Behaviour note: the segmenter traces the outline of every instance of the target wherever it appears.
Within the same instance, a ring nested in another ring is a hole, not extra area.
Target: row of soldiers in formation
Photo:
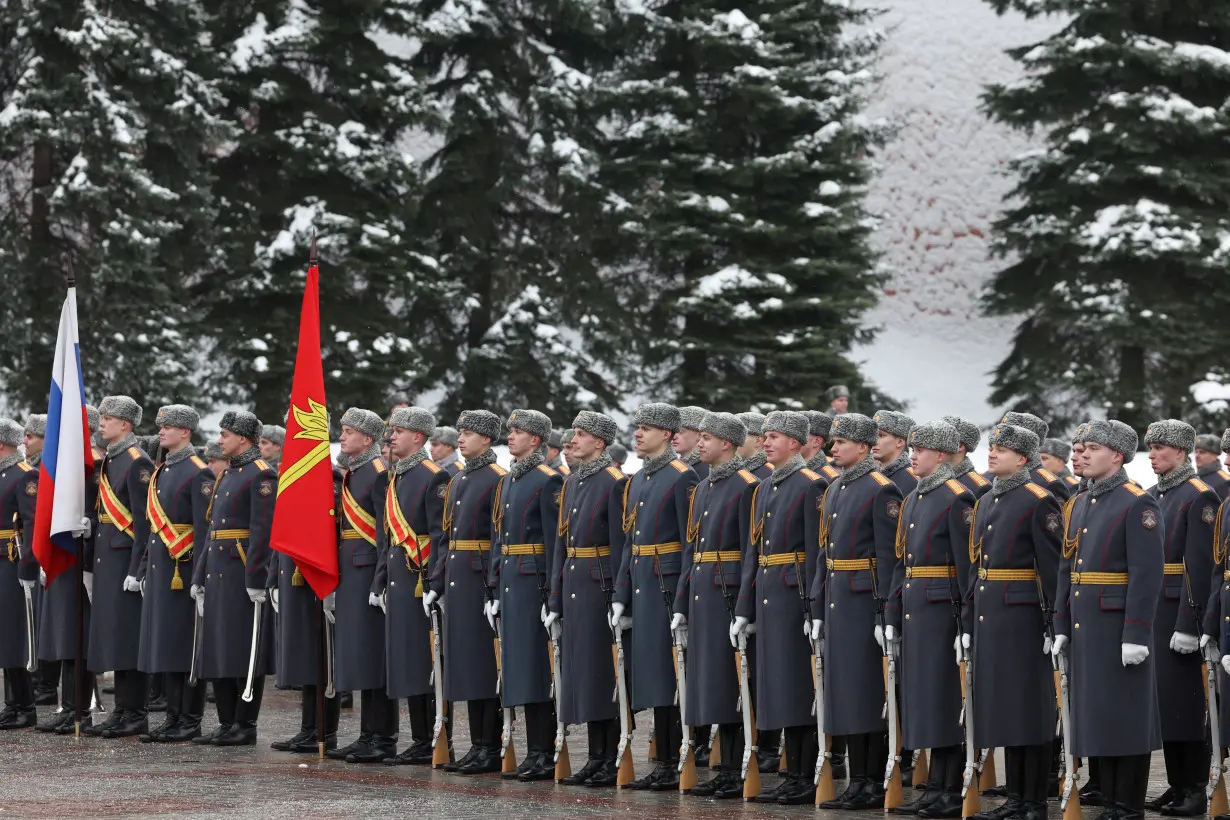
[[[1055,658],[1071,669],[1070,753],[1087,760],[1090,777],[1080,799],[1107,807],[1100,820],[1135,820],[1143,811],[1150,752],[1163,748],[1169,789],[1152,805],[1176,817],[1204,813],[1209,758],[1201,656],[1213,663],[1230,628],[1224,495],[1230,480],[1216,459],[1230,444],[1171,419],[1150,425],[1144,440],[1159,484],[1147,492],[1129,481],[1123,466],[1138,450],[1137,432],[1116,420],[1082,423],[1069,443],[1047,438],[1047,423],[1028,413],[1009,413],[990,431],[989,479],[974,470],[968,455],[981,441],[978,426],[954,417],[920,425],[900,412],[731,414],[651,402],[634,414],[640,469],[629,478],[611,460],[619,425],[605,414],[583,410],[563,442],[540,411],[465,411],[456,422],[458,458],[429,459],[427,441],[452,442],[422,407],[397,407],[388,419],[356,407],[343,414],[335,478],[339,527],[340,586],[319,602],[290,557],[269,550],[278,475],[256,444],[285,434],[243,411],[225,413],[212,467],[190,445],[199,414],[180,404],[158,410],[160,464],[135,444],[142,409],[129,397],[112,396],[89,416],[104,442],[84,557],[89,670],[115,672],[115,709],[90,734],[229,746],[254,744],[264,675],[303,691],[302,731],[273,748],[360,762],[443,765],[449,771],[598,786],[678,790],[680,760],[707,746],[714,726],[723,761],[709,782],[684,785],[691,794],[793,804],[815,801],[818,760],[845,774],[848,787],[825,808],[883,808],[886,762],[930,749],[930,779],[921,799],[894,810],[926,817],[960,817],[964,748],[1005,750],[1007,802],[979,819],[1046,818],[1056,741]],[[72,572],[40,589],[38,564],[21,541],[35,519],[37,473],[19,454],[22,426],[0,420],[0,514],[13,521],[8,562],[0,562],[0,606],[14,623],[28,591],[40,593],[39,659],[70,661],[77,594]],[[0,728],[24,728],[34,721],[28,640],[14,629],[0,636],[7,690]],[[316,692],[322,602],[332,649],[327,661],[335,690],[360,692],[360,737],[339,749],[337,698],[327,698],[323,726],[317,726]],[[658,766],[637,780],[626,774],[631,712],[651,711]],[[453,759],[448,725],[431,719],[466,701],[472,748]],[[587,724],[589,759],[575,774],[559,764],[568,725]],[[151,731],[146,714],[147,675],[166,676],[167,720]],[[778,787],[746,795],[757,753],[783,764]],[[522,710],[528,754],[509,769],[507,715]],[[202,735],[203,689],[196,677],[213,683],[220,725]],[[71,733],[73,687],[65,685],[65,712],[38,728]],[[399,698],[408,699],[411,743],[397,753]],[[512,468],[502,469],[492,448],[506,428]],[[901,687],[886,689],[885,659],[891,658]],[[239,697],[255,655],[253,698]]]

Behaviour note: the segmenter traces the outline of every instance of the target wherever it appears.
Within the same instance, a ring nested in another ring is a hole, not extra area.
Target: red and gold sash
[[[134,537],[133,522],[132,514],[117,497],[104,470],[99,485],[100,489],[99,500],[105,514],[109,517],[112,524],[130,537]]]
[[[375,546],[377,542],[377,532],[375,518],[360,505],[349,490],[348,484],[343,484],[342,501],[343,512],[352,529],[358,532],[361,537],[370,544]]]
[[[431,537],[418,535],[404,515],[396,495],[396,477],[389,485],[386,497],[385,512],[386,528],[392,540],[391,546],[400,547],[405,550],[407,559],[407,568],[413,571],[425,567],[431,553]]]
[[[164,467],[160,466],[155,472],[149,486],[146,514],[152,530],[163,542],[172,558],[179,560],[185,557],[194,547],[194,527],[190,524],[173,524],[160,502],[157,491],[157,480]]]

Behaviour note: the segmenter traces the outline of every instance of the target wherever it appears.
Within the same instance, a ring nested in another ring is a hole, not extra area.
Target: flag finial
[[[65,276],[66,284],[68,288],[75,288],[75,271],[72,262],[71,255],[66,255],[65,258],[66,269]]]
[[[318,262],[316,240],[316,234],[315,229],[313,229],[309,257],[309,266],[316,266]]]

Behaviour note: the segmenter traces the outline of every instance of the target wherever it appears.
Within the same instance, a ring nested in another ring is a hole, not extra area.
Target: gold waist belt
[[[826,566],[831,571],[863,571],[868,570],[879,565],[877,559],[871,558],[865,558],[863,559],[826,559]]]
[[[740,561],[742,557],[741,551],[737,550],[723,550],[721,551],[695,552],[693,558],[694,564],[719,562],[719,560],[723,562]]]
[[[907,567],[905,572],[906,578],[955,578],[957,574],[957,570],[955,566],[951,565],[943,566],[921,566]]]

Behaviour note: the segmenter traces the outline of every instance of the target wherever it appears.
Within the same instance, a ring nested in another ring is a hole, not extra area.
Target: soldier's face
[[[744,458],[750,458],[764,450],[764,438],[756,435],[748,435],[743,444],[738,449],[739,455]]]
[[[648,425],[640,424],[634,434],[634,444],[637,455],[643,457],[657,455],[663,451],[674,435],[670,431]]]
[[[1218,459],[1217,455],[1208,451],[1196,448],[1194,456],[1195,463],[1198,468],[1202,468],[1209,464],[1215,464]]]
[[[1072,470],[1075,475],[1081,477],[1085,476],[1087,466],[1085,456],[1085,445],[1082,443],[1076,443],[1072,445]]]
[[[131,428],[131,423],[113,416],[104,415],[100,417],[99,431],[103,439],[108,442],[117,441],[123,438]]]
[[[897,459],[905,449],[905,440],[884,431],[878,431],[877,443],[873,449],[873,454],[880,463],[887,464]]]
[[[685,428],[683,428],[674,436],[673,445],[677,453],[684,455],[691,453],[698,445],[701,435],[698,431]]]
[[[842,438],[834,438],[831,453],[834,461],[838,467],[843,468],[851,467],[863,460],[868,454],[871,448],[867,444]]]
[[[838,414],[843,414],[847,412],[849,403],[849,398],[844,396],[833,399],[830,406],[833,411]]]
[[[189,430],[182,428],[172,427],[163,425],[159,427],[159,442],[163,449],[169,451],[175,451],[187,444],[190,438],[191,434]]]
[[[423,434],[398,427],[393,427],[390,435],[389,448],[391,456],[399,460],[408,457],[422,447]]]
[[[467,460],[478,456],[491,447],[491,439],[468,429],[461,429],[459,437],[459,450],[462,456]]]
[[[715,436],[711,433],[706,432],[698,435],[697,451],[702,462],[711,465],[720,464],[730,460],[734,454],[734,445],[730,442],[726,441]]]
[[[25,433],[24,440],[27,456],[31,456],[36,455],[42,452],[44,444],[44,438],[30,433]]]
[[[569,461],[583,462],[591,460],[597,457],[604,447],[602,440],[578,428],[574,428],[574,438],[566,446],[565,453]]]
[[[276,460],[280,455],[282,451],[282,446],[268,439],[262,438],[258,446],[260,450],[262,458],[266,460]]]
[[[1002,445],[996,444],[991,446],[988,457],[988,467],[990,472],[997,477],[1007,478],[1013,475],[1023,468],[1027,460],[1024,456]]]
[[[220,434],[218,442],[224,456],[228,458],[238,455],[248,450],[251,445],[248,439],[238,435],[229,430],[223,429]]]
[[[521,459],[531,455],[536,448],[540,446],[541,440],[538,436],[517,428],[510,428],[508,436],[508,448],[511,455],[515,458]]]
[[[343,453],[350,455],[357,455],[362,453],[374,444],[374,438],[348,425],[343,425],[339,440],[340,448]]]
[[[911,452],[911,464],[919,478],[932,475],[941,465],[947,461],[948,454],[936,450],[916,448]]]
[[[1119,470],[1123,463],[1122,455],[1103,445],[1093,442],[1087,442],[1085,450],[1086,470],[1086,476],[1095,480],[1103,480],[1110,477]]]
[[[1045,469],[1053,473],[1059,473],[1063,471],[1065,466],[1065,462],[1056,456],[1048,453],[1040,454],[1040,458]]]
[[[1149,446],[1149,459],[1153,470],[1156,475],[1160,475],[1170,472],[1187,460],[1186,452],[1170,446],[1154,443]]]
[[[430,442],[430,451],[432,460],[438,463],[444,463],[452,453],[454,448],[440,442]]]
[[[764,448],[769,462],[776,465],[784,464],[800,451],[802,445],[799,440],[776,431],[770,431],[765,437]]]

